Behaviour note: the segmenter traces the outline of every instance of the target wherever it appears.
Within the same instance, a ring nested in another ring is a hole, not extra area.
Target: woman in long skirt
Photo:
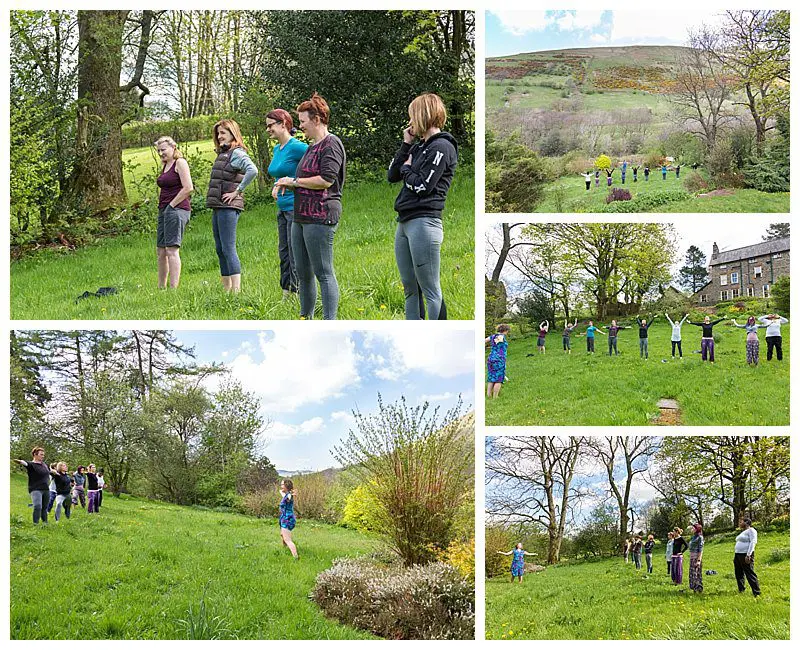
[[[673,541],[672,570],[671,578],[674,584],[681,585],[683,581],[683,554],[688,546],[682,535],[683,529],[675,527],[675,537]]]
[[[764,324],[757,324],[755,316],[750,316],[745,324],[741,325],[736,322],[736,318],[731,320],[736,328],[742,328],[746,330],[746,360],[748,365],[757,366],[759,361],[759,349],[760,345],[757,333],[758,329],[768,327]]]
[[[693,526],[693,534],[689,542],[688,547],[690,554],[690,560],[689,583],[690,589],[698,593],[703,592],[702,571],[702,556],[704,541],[701,524],[695,523]]]
[[[497,333],[486,338],[485,343],[491,344],[491,350],[487,360],[487,388],[486,395],[490,398],[496,398],[499,394],[501,388],[505,380],[507,350],[508,344],[507,339],[507,335],[510,329],[508,325],[502,324],[497,326]]]
[[[523,543],[518,543],[515,548],[510,552],[496,551],[500,554],[505,555],[513,555],[511,567],[511,582],[513,583],[516,577],[521,584],[524,573],[525,567],[524,557],[527,555],[535,555],[535,553],[530,553],[523,550]]]

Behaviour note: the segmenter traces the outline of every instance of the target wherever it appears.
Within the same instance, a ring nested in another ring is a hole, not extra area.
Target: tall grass
[[[671,358],[670,329],[661,316],[649,330],[649,362],[639,358],[638,329],[622,330],[617,341],[621,356],[608,357],[606,336],[596,336],[596,354],[587,356],[584,337],[572,337],[572,355],[562,353],[560,331],[547,336],[545,355],[537,354],[534,338],[512,339],[509,344],[506,381],[498,399],[486,401],[486,424],[494,425],[648,425],[659,412],[657,402],[664,397],[677,400],[681,410],[681,423],[685,425],[789,425],[789,400],[790,340],[788,327],[783,328],[784,360],[766,362],[766,345],[761,332],[760,366],[747,367],[745,356],[745,336],[742,330],[720,324],[713,330],[720,339],[716,346],[716,364],[702,363],[698,351],[700,347],[700,328],[683,326],[683,361]]]
[[[781,533],[759,533],[756,567],[762,589],[762,596],[754,600],[749,590],[743,595],[738,594],[733,568],[733,540],[723,544],[707,544],[703,554],[703,570],[715,570],[717,575],[703,575],[704,592],[697,595],[688,589],[688,553],[684,561],[684,584],[682,588],[673,586],[667,574],[662,544],[657,545],[654,552],[654,572],[651,576],[618,558],[578,564],[549,567],[542,573],[527,574],[521,584],[510,584],[508,574],[486,582],[486,639],[623,639],[683,641],[687,639],[788,639],[790,623],[789,559],[769,564],[758,559],[770,557],[772,548],[789,546],[789,532]]]
[[[260,519],[133,498],[105,498],[100,514],[90,516],[77,507],[71,519],[33,527],[25,477],[16,471],[11,475],[10,580],[10,634],[12,639],[336,639],[370,638],[368,633],[331,621],[308,599],[317,575],[331,566],[335,558],[371,553],[377,543],[367,535],[301,518],[293,534],[302,558],[296,563],[281,543],[276,519]]]

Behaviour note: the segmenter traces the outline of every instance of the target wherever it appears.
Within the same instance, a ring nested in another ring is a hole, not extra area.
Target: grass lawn
[[[510,584],[508,575],[486,581],[486,639],[626,639],[683,641],[690,639],[789,639],[790,613],[790,584],[789,537],[787,533],[759,533],[756,555],[756,569],[763,595],[755,600],[749,590],[743,595],[738,594],[733,568],[733,533],[707,540],[703,555],[703,570],[716,570],[718,575],[703,576],[704,592],[698,595],[688,589],[688,552],[684,560],[684,585],[676,588],[667,576],[662,542],[654,548],[654,573],[648,578],[644,568],[640,571],[620,558],[551,567],[540,573],[526,575],[522,584]],[[773,549],[786,551],[772,556]]]
[[[737,189],[732,196],[698,197],[662,205],[653,209],[652,212],[701,212],[718,213],[724,212],[789,213],[789,193],[766,193],[751,189]],[[545,196],[541,204],[537,207],[536,212],[546,213],[559,212],[600,212],[606,204],[605,200],[610,188],[606,186],[606,174],[601,172],[600,186],[596,187],[593,179],[590,191],[586,191],[584,179],[576,173],[573,177],[562,177],[545,187]],[[632,183],[632,173],[629,168],[625,186],[621,185],[620,169],[614,172],[612,188],[624,188],[629,190],[633,198],[640,194],[669,190],[685,190],[683,183],[686,177],[692,173],[692,169],[682,169],[683,174],[680,179],[676,178],[674,171],[668,172],[666,181],[662,179],[660,169],[651,170],[650,180],[645,182],[641,167],[637,183]],[[556,190],[561,190],[561,205],[559,210]]]
[[[297,563],[280,543],[277,522],[132,498],[105,497],[101,514],[90,516],[78,507],[72,518],[33,527],[25,477],[16,471],[11,475],[10,584],[10,635],[12,639],[188,639],[186,627],[178,621],[192,619],[198,624],[204,621],[217,629],[216,638],[265,639],[340,639],[373,638],[368,634],[326,618],[308,596],[319,573],[330,567],[335,557],[369,552],[376,543],[356,532],[307,520],[300,520],[294,534],[301,558]],[[200,614],[204,591],[205,616]]]
[[[275,204],[271,202],[248,207],[242,214],[237,233],[238,253],[242,263],[242,293],[233,296],[221,290],[218,262],[213,242],[210,211],[193,216],[185,235],[181,253],[183,262],[181,285],[177,291],[158,291],[155,243],[155,215],[152,232],[115,237],[70,253],[45,252],[11,264],[11,312],[14,319],[200,319],[231,320],[294,319],[299,317],[299,302],[295,297],[283,303],[280,285]],[[402,319],[404,315],[404,295],[394,256],[395,215],[393,205],[399,186],[386,183],[350,183],[344,187],[342,219],[334,239],[334,264],[340,288],[339,319]],[[474,318],[474,175],[466,167],[456,174],[443,216],[445,234],[441,262],[441,280],[449,318],[463,320]],[[120,290],[118,295],[75,302],[75,298],[86,290],[95,291],[102,286],[113,286]],[[145,166],[152,158],[148,149],[129,150],[131,160]],[[135,183],[127,176],[130,195],[135,193]],[[200,155],[208,155],[206,143],[199,143]],[[144,172],[144,167],[133,172],[134,177]],[[322,308],[318,298],[318,318]],[[190,156],[195,145],[188,146]]]
[[[535,337],[509,340],[507,371],[508,378],[497,399],[486,400],[486,424],[491,426],[538,425],[648,425],[659,413],[657,402],[664,397],[678,400],[682,425],[746,426],[789,425],[790,383],[789,327],[782,329],[784,360],[767,362],[764,335],[760,332],[760,365],[752,369],[746,365],[744,331],[722,323],[713,330],[722,337],[715,350],[716,364],[702,363],[699,353],[701,330],[686,323],[683,327],[683,361],[671,359],[670,328],[662,316],[649,329],[649,362],[639,358],[638,330],[621,330],[618,340],[620,356],[608,357],[606,336],[596,336],[595,355],[587,355],[585,337],[572,337],[572,355],[563,354],[560,330],[547,336],[546,354],[537,353]]]

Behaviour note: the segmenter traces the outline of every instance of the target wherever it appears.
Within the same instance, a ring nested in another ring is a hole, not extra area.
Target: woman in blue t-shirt
[[[281,482],[280,493],[282,497],[279,506],[279,518],[280,532],[283,545],[287,546],[291,552],[295,560],[299,559],[297,549],[292,539],[292,530],[295,528],[296,522],[294,511],[294,493],[293,482],[289,479],[285,479]]]
[[[290,113],[283,109],[274,109],[266,116],[266,127],[271,138],[277,140],[268,170],[269,175],[276,180],[283,177],[295,177],[298,164],[308,148],[307,144],[293,137],[296,132]],[[298,285],[291,243],[291,232],[294,213],[294,193],[290,187],[278,187],[276,182],[271,193],[277,203],[278,247],[280,262],[280,282],[284,300],[292,293],[296,293]]]

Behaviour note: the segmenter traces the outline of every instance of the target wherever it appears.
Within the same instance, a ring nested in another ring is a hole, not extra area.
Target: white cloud
[[[418,371],[445,378],[449,378],[472,372],[474,368],[474,334],[469,331],[455,331],[436,335],[418,332],[415,327],[390,332],[370,333],[365,338],[365,345],[370,348],[376,340],[383,342],[389,346],[389,359],[386,366],[378,369],[375,373],[380,379],[393,380],[405,374]]]
[[[317,416],[303,422],[301,424],[299,427],[300,431],[305,434],[313,433],[318,431],[322,428],[324,424],[324,420],[320,417]]]
[[[355,418],[351,412],[343,411],[335,411],[330,414],[331,421],[341,421],[348,425],[352,426],[355,422]]]
[[[608,36],[604,34],[599,33],[595,33],[590,36],[590,42],[597,44],[602,44],[608,42]]]
[[[294,438],[298,436],[311,434],[317,432],[323,428],[324,422],[321,417],[315,417],[304,421],[298,425],[275,421],[271,422],[262,436],[268,441],[283,440]]]
[[[445,392],[445,393],[429,395],[424,395],[420,396],[419,401],[422,402],[428,401],[429,402],[439,402],[448,400],[457,396],[450,392]]]
[[[714,25],[718,24],[721,20],[717,14],[709,14],[693,12],[647,10],[647,12],[631,11],[613,11],[613,24],[610,40],[615,44],[673,43],[677,45],[686,43],[689,30],[698,28],[701,24]]]
[[[517,36],[521,36],[529,32],[544,30],[551,22],[551,18],[548,17],[546,11],[534,11],[505,10],[491,12],[499,19],[505,31]]]
[[[292,335],[269,338],[264,334],[259,334],[259,347],[264,357],[263,361],[256,362],[250,354],[245,353],[237,355],[228,365],[233,376],[240,381],[247,390],[254,392],[261,398],[263,410],[267,413],[282,412],[293,412],[305,404],[320,403],[329,398],[343,395],[346,390],[358,385],[360,381],[357,366],[357,356],[352,338],[347,333],[335,332],[318,332],[301,337]]]

